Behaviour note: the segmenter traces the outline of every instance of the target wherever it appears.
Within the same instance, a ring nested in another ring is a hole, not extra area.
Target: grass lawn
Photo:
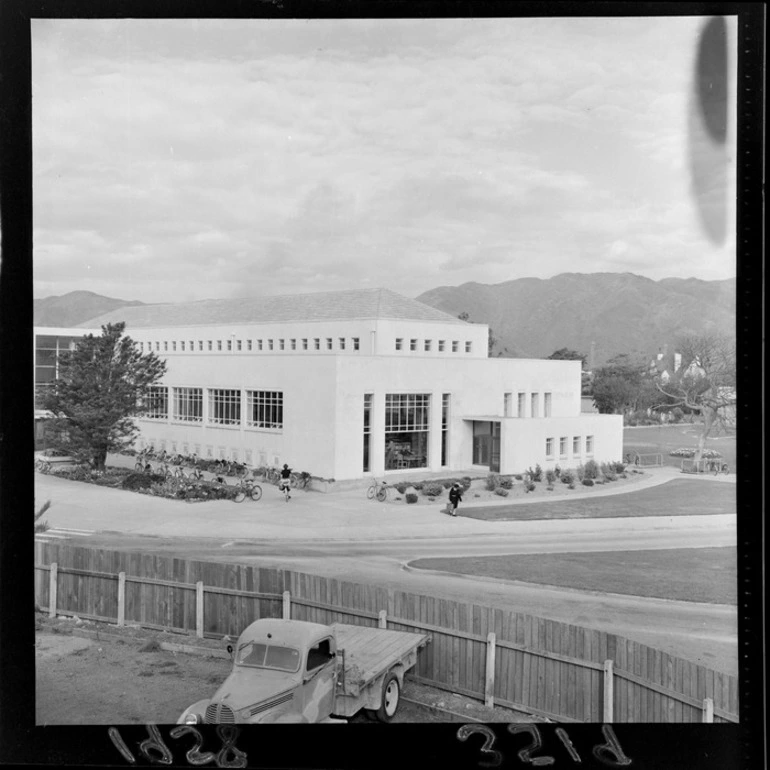
[[[458,510],[460,515],[471,518],[487,520],[524,520],[566,518],[591,518],[645,516],[661,516],[736,513],[736,485],[716,481],[675,479],[659,486],[612,496],[527,504],[521,503],[509,506],[465,507],[461,504]]]
[[[469,575],[603,592],[708,603],[737,604],[737,583],[736,550],[733,546],[711,548],[650,550],[605,552],[520,554],[473,557],[431,558],[419,559],[409,563],[410,567],[445,571]]]
[[[681,467],[681,458],[669,456],[669,452],[679,447],[696,449],[701,428],[699,424],[684,424],[677,425],[624,428],[623,453],[638,452],[642,454],[662,453],[664,465]],[[724,461],[730,466],[731,472],[735,472],[737,459],[735,432],[734,430],[728,435],[716,433],[707,439],[705,448],[720,451]]]

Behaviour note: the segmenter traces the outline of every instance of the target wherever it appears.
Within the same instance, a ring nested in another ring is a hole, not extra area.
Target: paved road
[[[306,494],[288,503],[229,504],[220,502],[191,505],[37,475],[37,499],[54,501],[47,519],[52,526],[95,530],[82,540],[97,545],[178,554],[191,558],[253,562],[431,594],[452,599],[478,602],[617,633],[728,673],[737,673],[737,616],[736,607],[641,598],[407,570],[404,563],[416,558],[441,556],[702,547],[735,545],[735,514],[718,515],[491,522],[443,516],[430,509],[414,509],[363,502],[359,496]],[[662,468],[658,484],[669,479]],[[704,479],[693,483],[721,483]]]

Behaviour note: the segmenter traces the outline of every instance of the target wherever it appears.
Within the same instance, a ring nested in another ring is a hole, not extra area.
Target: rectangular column
[[[385,394],[382,392],[374,392],[372,400],[371,427],[370,464],[371,473],[376,476],[380,476],[384,473],[385,453]],[[363,436],[361,436],[361,444],[363,441]]]
[[[430,428],[428,451],[428,468],[432,470],[439,470],[441,467],[442,407],[443,391],[432,391],[431,396],[429,423],[429,430]]]

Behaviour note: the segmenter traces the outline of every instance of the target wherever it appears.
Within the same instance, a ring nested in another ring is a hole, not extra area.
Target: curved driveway
[[[440,556],[704,547],[735,545],[735,514],[587,519],[565,519],[493,522],[441,515],[436,508],[383,505],[361,500],[361,492],[327,495],[298,493],[288,505],[278,498],[277,491],[267,487],[263,501],[238,505],[220,502],[189,504],[36,475],[37,502],[52,499],[52,506],[46,517],[53,528],[94,530],[84,541],[91,545],[174,554],[194,558],[277,566],[465,601],[482,603],[616,633],[725,672],[737,674],[737,616],[736,607],[652,599],[408,570],[403,565],[414,558]],[[656,484],[683,476],[661,468],[649,481]],[[692,484],[721,483],[710,478],[693,479]]]

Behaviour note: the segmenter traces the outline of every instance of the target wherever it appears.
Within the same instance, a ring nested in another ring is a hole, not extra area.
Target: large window
[[[203,397],[202,388],[192,388],[182,387],[173,389],[173,419],[177,421],[190,422],[202,422],[203,416]]]
[[[241,416],[241,406],[240,391],[233,389],[209,389],[209,399],[208,422],[215,424],[226,425],[236,425],[240,424]]]
[[[573,439],[573,444],[572,451],[573,455],[578,456],[580,455],[580,451],[581,437],[576,435]]]
[[[154,386],[149,388],[146,396],[144,400],[144,417],[148,419],[162,419],[164,420],[168,418],[168,389],[164,386]]]
[[[560,437],[559,447],[559,451],[560,457],[567,457],[567,452],[568,438],[566,437]]]
[[[551,437],[546,438],[546,456],[550,458],[553,456],[554,446],[554,439]]]
[[[531,403],[530,416],[534,418],[539,416],[539,393],[531,393]]]
[[[594,438],[591,434],[591,436],[586,436],[586,454],[590,456],[593,455],[594,447]]]
[[[248,427],[263,429],[283,430],[283,393],[279,391],[247,391],[247,407],[246,423]]]
[[[364,394],[363,425],[363,472],[370,472],[370,461],[371,429],[372,394]]]
[[[518,394],[517,416],[520,418],[524,418],[526,414],[526,393],[520,391]]]
[[[448,434],[450,410],[450,402],[451,398],[450,394],[443,394],[442,399],[442,423],[441,428],[442,432],[441,439],[441,466],[448,466]]]
[[[430,401],[430,394],[386,394],[385,415],[385,469],[390,470],[406,468],[418,468],[427,467]]]
[[[551,416],[552,394],[553,393],[548,392],[544,393],[543,411],[546,418]]]

